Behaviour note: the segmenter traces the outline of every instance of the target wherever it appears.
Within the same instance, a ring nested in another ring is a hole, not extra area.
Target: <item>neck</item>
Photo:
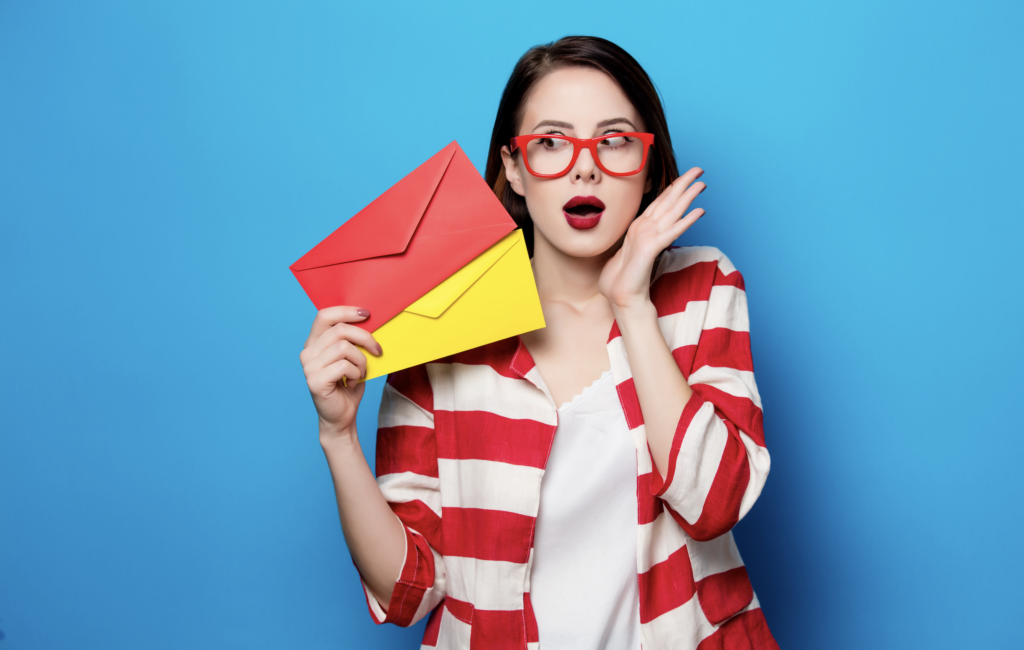
[[[535,228],[534,233],[534,253],[532,264],[539,296],[543,302],[562,302],[581,307],[600,295],[598,286],[600,277],[605,264],[616,252],[617,246],[595,257],[578,258],[568,255],[557,248]]]

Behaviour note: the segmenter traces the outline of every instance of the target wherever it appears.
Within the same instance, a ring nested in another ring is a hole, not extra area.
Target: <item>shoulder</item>
[[[674,246],[666,249],[660,254],[656,262],[652,283],[664,275],[687,271],[691,274],[699,273],[714,272],[727,276],[738,271],[725,254],[718,247],[708,246],[686,246],[678,247]]]
[[[651,286],[651,299],[659,309],[659,313],[684,309],[687,302],[708,300],[715,286],[729,286],[744,290],[744,284],[742,276],[725,254],[714,246],[686,246],[684,247],[670,247],[661,253],[655,263]]]

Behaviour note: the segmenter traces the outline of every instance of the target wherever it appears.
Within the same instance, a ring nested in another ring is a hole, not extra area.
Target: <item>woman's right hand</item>
[[[300,355],[300,359],[311,395],[319,417],[321,443],[351,435],[354,439],[356,415],[366,384],[360,381],[366,371],[366,356],[356,345],[376,355],[381,355],[382,349],[369,332],[350,324],[364,321],[369,315],[369,311],[347,306],[338,306],[320,310],[314,320],[310,334]]]

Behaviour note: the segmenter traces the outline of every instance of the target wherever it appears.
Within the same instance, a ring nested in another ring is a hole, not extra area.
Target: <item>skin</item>
[[[644,193],[651,188],[646,169],[633,176],[617,177],[602,173],[587,150],[582,151],[572,169],[560,178],[544,179],[529,175],[520,156],[502,148],[506,176],[514,191],[524,197],[535,225],[534,273],[547,327],[521,336],[533,357],[556,406],[572,399],[610,367],[606,343],[613,321],[617,322],[625,343],[655,465],[665,476],[673,433],[691,392],[661,333],[649,292],[649,281],[656,256],[704,214],[704,209],[686,210],[706,185],[697,180],[704,170],[693,167],[664,190],[642,215],[634,219]],[[401,522],[387,504],[359,447],[355,418],[365,385],[357,381],[365,374],[366,358],[356,345],[379,355],[380,347],[369,333],[353,325],[369,315],[355,307],[343,306],[319,311],[300,357],[319,420],[320,441],[332,474],[343,532],[353,558],[373,594],[386,609],[405,557],[405,536]],[[527,98],[518,134],[553,132],[584,138],[598,137],[609,131],[645,131],[640,116],[615,81],[600,71],[577,67],[557,70],[538,81]],[[561,212],[565,202],[578,195],[599,197],[606,206],[598,226],[585,231],[571,228]]]

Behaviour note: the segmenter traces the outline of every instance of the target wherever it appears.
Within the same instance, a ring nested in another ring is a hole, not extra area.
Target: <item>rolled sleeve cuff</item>
[[[360,578],[370,613],[376,624],[391,623],[405,627],[415,622],[415,616],[427,590],[434,585],[434,566],[433,555],[425,539],[420,535],[405,527],[406,539],[405,559],[400,576],[394,587],[386,612],[371,592],[361,574]]]

